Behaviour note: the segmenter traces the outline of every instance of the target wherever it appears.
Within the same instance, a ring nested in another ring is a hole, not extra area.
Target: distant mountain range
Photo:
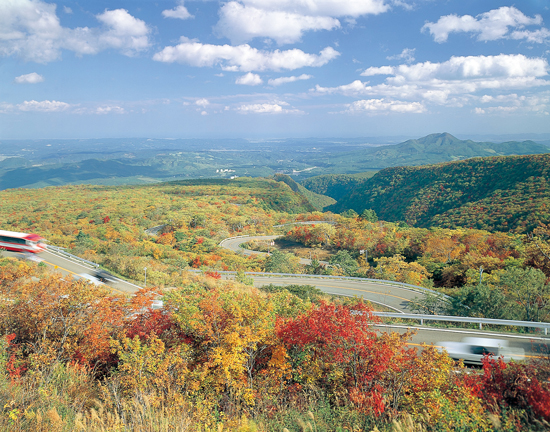
[[[341,153],[330,159],[331,167],[326,168],[334,173],[341,174],[380,169],[392,166],[410,166],[431,164],[449,161],[462,160],[474,157],[538,154],[549,152],[549,147],[532,141],[494,143],[490,142],[475,142],[471,140],[461,140],[447,133],[432,134],[422,138],[408,140],[400,144],[366,148],[363,150],[346,153]]]
[[[423,165],[486,156],[538,154],[550,151],[547,146],[531,141],[495,143],[460,140],[446,132],[406,141],[400,144],[378,145],[358,138],[339,141],[334,139],[283,140],[272,142],[253,143],[243,140],[145,140],[141,139],[26,141],[17,146],[17,142],[0,142],[0,189],[23,187],[40,187],[73,183],[102,184],[106,185],[135,184],[194,178],[267,177],[279,173],[287,174],[298,180],[321,174],[344,175],[369,172],[358,177],[364,177],[386,167]],[[355,175],[344,182],[342,177],[338,179],[313,179],[306,185],[311,191],[338,199],[359,181]],[[320,208],[331,202],[316,196],[316,206]]]

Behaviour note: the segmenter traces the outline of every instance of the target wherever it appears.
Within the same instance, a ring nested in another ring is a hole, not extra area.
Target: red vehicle
[[[4,249],[10,251],[34,253],[43,252],[46,248],[45,239],[36,234],[23,233],[0,230],[0,249]]]

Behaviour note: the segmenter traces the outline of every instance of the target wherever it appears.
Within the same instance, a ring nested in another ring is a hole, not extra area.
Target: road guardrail
[[[479,329],[482,330],[483,324],[490,325],[510,326],[536,328],[544,329],[545,335],[548,335],[548,330],[550,327],[550,323],[523,321],[507,320],[503,320],[484,318],[464,317],[436,315],[414,314],[391,313],[387,312],[374,312],[373,314],[380,317],[407,319],[419,320],[422,326],[425,321],[437,321],[458,322],[462,322],[479,324]]]
[[[99,264],[89,261],[69,253],[64,250],[63,248],[47,244],[47,250],[58,254],[76,261],[87,264],[97,269],[99,268]]]

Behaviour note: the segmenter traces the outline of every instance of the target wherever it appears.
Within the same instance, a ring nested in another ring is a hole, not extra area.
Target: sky
[[[265,0],[82,0],[76,1],[0,0],[0,139],[65,139],[142,137],[157,138],[236,138],[259,139],[314,137],[408,136],[412,138],[446,131],[464,139],[470,134],[550,134],[550,0]]]

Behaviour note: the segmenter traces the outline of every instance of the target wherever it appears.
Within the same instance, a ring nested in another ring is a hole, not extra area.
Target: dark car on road
[[[116,279],[113,275],[108,272],[104,270],[96,270],[93,274],[97,279],[104,283],[111,283],[116,281]]]

